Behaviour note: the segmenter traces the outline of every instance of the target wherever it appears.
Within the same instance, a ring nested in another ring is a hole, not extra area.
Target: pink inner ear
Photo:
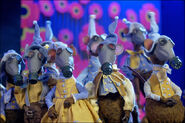
[[[90,40],[89,36],[85,36],[83,39],[83,42],[86,46],[88,44]]]
[[[124,34],[128,34],[129,30],[130,29],[126,28],[123,30]]]
[[[94,42],[93,44],[92,42],[91,49],[94,54],[95,53],[100,42]]]
[[[145,49],[150,50],[151,49],[153,44],[153,40],[149,39],[147,39],[144,41],[144,45]]]
[[[117,44],[116,46],[116,50],[115,51],[116,55],[118,55],[122,54],[122,53],[124,49],[122,45],[121,44]]]
[[[76,56],[77,55],[77,51],[75,47],[71,44],[70,46],[69,44],[69,49],[70,47],[73,51],[73,56]]]

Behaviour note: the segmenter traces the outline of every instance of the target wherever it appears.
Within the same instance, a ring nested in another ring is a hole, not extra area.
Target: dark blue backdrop
[[[176,84],[180,86],[183,91],[185,88],[185,84],[184,65],[184,51],[185,53],[184,46],[184,9],[184,1],[162,1],[161,4],[161,9],[162,23],[161,21],[162,29],[162,34],[169,36],[175,42],[175,46],[174,48],[176,55],[178,55],[181,59],[183,63],[182,69],[181,67],[180,70],[174,70],[172,71],[172,75],[170,75],[171,80],[175,82]],[[185,100],[184,103],[185,105]]]

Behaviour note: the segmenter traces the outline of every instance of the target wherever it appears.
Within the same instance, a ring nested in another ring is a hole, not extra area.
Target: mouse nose
[[[104,75],[110,75],[112,72],[112,68],[113,70],[112,65],[112,64],[108,62],[104,63],[101,67],[101,71],[102,70]]]

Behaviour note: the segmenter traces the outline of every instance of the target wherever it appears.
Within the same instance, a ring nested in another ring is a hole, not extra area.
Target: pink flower
[[[148,19],[147,13],[151,11],[155,13],[156,22],[159,23],[159,17],[160,17],[158,9],[154,7],[156,6],[152,5],[154,4],[148,3],[143,5],[141,10],[139,11],[140,17],[140,22],[144,25],[147,30],[151,29],[150,28],[149,17]]]
[[[126,16],[128,20],[128,21],[133,22],[137,22],[137,16],[136,12],[132,9],[128,9],[126,12]]]
[[[90,1],[91,0],[79,0],[80,3],[84,5],[88,4]]]
[[[133,50],[134,48],[134,47],[131,41],[127,41],[123,43],[124,50]]]
[[[33,25],[33,20],[39,20],[40,15],[40,11],[38,5],[39,4],[37,4],[32,1],[21,1],[21,28],[30,27],[34,26]]]
[[[145,98],[142,93],[141,91],[140,94],[140,104],[143,105],[144,105],[146,100],[145,99]],[[144,115],[145,117],[145,112],[143,110],[139,109],[139,118],[142,119],[143,119]]]
[[[121,8],[120,10],[120,6],[119,3],[115,2],[113,2],[109,5],[108,12],[109,16],[112,18],[116,17],[114,16],[119,16]]]
[[[82,32],[80,32],[79,37],[79,46],[82,51],[86,51],[87,50],[88,38],[89,40],[88,35],[88,24],[85,24],[82,28]],[[101,35],[102,34],[104,33],[104,29],[103,26],[101,26],[97,24],[96,25],[96,30],[97,34]]]
[[[79,3],[74,2],[70,5],[69,10],[69,11],[72,17],[73,18],[79,20],[77,19],[81,19],[84,13],[84,11],[82,7]]]
[[[78,52],[76,56],[73,56],[75,65],[74,68],[75,68],[73,72],[74,77],[79,77],[77,76],[81,73],[79,72],[82,72],[82,70],[84,70],[88,65],[88,60],[86,59],[82,60],[79,55]]]
[[[68,1],[66,0],[54,0],[54,4],[56,9],[58,12],[63,14],[64,13],[68,11]]]
[[[59,40],[67,44],[71,44],[73,41],[73,33],[68,29],[62,29],[61,31],[60,29],[58,36]]]
[[[122,44],[122,46],[127,39],[125,37],[124,32],[127,27],[128,26],[119,19],[118,22],[117,27],[115,31],[116,35],[117,33],[118,39],[118,44]]]
[[[103,13],[103,11],[101,5],[100,5],[96,3],[92,4],[89,8],[89,15],[92,14],[96,15],[96,19],[100,19],[102,17]]]
[[[21,41],[21,50],[20,48],[22,56],[24,53],[25,48],[26,44],[31,45],[33,39],[34,31],[33,29],[25,28],[24,28],[22,32]]]
[[[40,8],[41,11],[44,16],[49,17],[53,15],[54,13],[54,9],[51,2],[49,1],[47,1],[39,0],[39,4]]]
[[[89,40],[88,34],[84,32],[80,32],[79,37],[79,46],[82,51],[86,51],[88,42]]]
[[[45,28],[41,27],[40,30],[40,35],[43,41],[46,41],[45,36],[45,32],[46,32]],[[57,38],[54,36],[53,35],[52,41],[57,41]]]

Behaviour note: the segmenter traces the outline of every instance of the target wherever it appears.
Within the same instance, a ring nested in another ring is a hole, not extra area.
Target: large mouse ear
[[[84,36],[83,41],[84,44],[87,45],[88,45],[90,41],[90,37],[87,35],[88,36]]]
[[[129,29],[131,24],[132,23],[125,18],[123,18],[122,21],[124,23],[127,25],[126,29],[125,27],[123,31],[126,36],[129,32]]]
[[[76,56],[77,54],[76,48],[71,44],[70,46],[69,44],[69,49],[70,47],[73,51],[73,56]]]
[[[153,40],[149,39],[145,39],[144,44],[145,51],[148,53],[152,52],[153,48],[154,48],[154,44],[155,44]]]
[[[115,52],[117,56],[123,53],[124,49],[122,45],[121,44],[117,44],[116,47],[116,48]]]
[[[50,49],[49,51],[48,49],[48,54],[47,61],[50,63],[54,63],[56,56],[56,50],[54,49]]]

